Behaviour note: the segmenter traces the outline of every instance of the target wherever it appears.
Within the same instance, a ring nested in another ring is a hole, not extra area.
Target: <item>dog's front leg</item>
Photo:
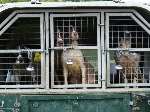
[[[68,79],[67,81],[68,77],[68,70],[64,64],[63,70],[64,74],[64,83],[66,87],[68,84]]]
[[[81,64],[82,77],[82,84],[86,84],[86,68],[84,64],[84,62],[79,63]]]

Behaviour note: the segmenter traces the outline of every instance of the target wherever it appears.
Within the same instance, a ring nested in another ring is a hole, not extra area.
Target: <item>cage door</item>
[[[149,72],[150,65],[149,61],[150,55],[149,56],[150,50],[149,51],[150,45],[150,37],[149,39],[150,32],[145,23],[140,21],[146,20],[143,18],[141,16],[139,20],[132,12],[130,13],[107,13],[106,16],[106,40],[107,62],[107,85],[110,87],[140,87],[138,86],[146,87],[150,86],[150,70]],[[141,14],[137,15],[140,16],[140,15]]]
[[[51,44],[50,42],[51,50],[51,82],[52,88],[83,88],[83,87],[87,88],[100,87],[100,83],[99,79],[100,75],[100,54],[99,50],[100,42],[100,30],[98,26],[100,18],[100,15],[96,13],[86,14],[87,13],[79,14],[55,14],[51,15],[50,23],[51,31]]]
[[[5,25],[0,31],[0,88],[43,88],[45,84],[45,71],[44,73],[45,64],[44,66],[45,61],[44,57],[45,53],[43,52],[44,50],[44,33],[43,28],[44,24],[43,20],[44,16],[43,14],[23,14],[17,13],[14,17],[10,18],[11,17],[5,18],[11,20],[9,22],[5,22],[4,21]]]

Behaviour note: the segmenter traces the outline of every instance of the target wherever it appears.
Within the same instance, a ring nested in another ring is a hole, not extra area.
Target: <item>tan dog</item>
[[[130,82],[138,82],[139,80],[140,78],[141,80],[140,69],[139,70],[140,55],[137,53],[133,53],[129,51],[122,51],[121,55],[118,57],[118,64],[122,66],[122,67],[121,71],[125,80],[125,82],[129,83]],[[123,40],[121,40],[120,43],[119,47],[121,48],[128,49],[126,48],[131,48],[131,44],[129,40],[125,39]]]
[[[64,75],[64,82],[66,86],[68,83],[68,82],[72,84],[78,84],[80,83],[85,84],[86,80],[85,77],[86,79],[86,68],[84,64],[84,58],[82,53],[81,50],[77,49],[75,49],[78,45],[78,41],[77,41],[79,37],[78,32],[77,33],[73,27],[73,31],[71,33],[71,42],[72,40],[71,47],[73,47],[69,49],[65,49],[62,54],[63,71]]]

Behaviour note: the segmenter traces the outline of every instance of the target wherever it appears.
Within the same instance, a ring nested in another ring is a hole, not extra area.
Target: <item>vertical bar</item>
[[[144,73],[145,75],[144,71],[144,67],[141,68],[143,68],[143,72],[142,75],[143,73],[142,77],[143,75],[142,79],[143,79],[142,83],[146,83],[144,81]]]
[[[60,29],[57,28],[59,28],[58,23],[59,23],[57,19],[54,21],[56,21],[56,25],[57,31],[59,30],[60,32]],[[59,60],[58,61],[59,56],[58,58],[58,53],[56,53],[56,63],[58,66]],[[56,31],[57,35],[58,35],[58,31],[57,33]],[[57,44],[56,47],[58,47]],[[54,33],[55,33],[55,32],[54,31]],[[63,40],[64,40],[64,39],[63,38]],[[57,66],[56,67],[57,69]]]
[[[94,32],[95,24],[95,20],[94,22],[95,19],[93,17],[93,28],[92,28]]]
[[[80,32],[81,38],[83,36],[82,27],[83,22],[82,24],[83,20],[83,17],[81,17],[80,25],[82,26],[80,26],[81,30],[81,34]]]
[[[44,27],[44,16],[42,13],[40,16],[40,35],[41,39],[40,37],[41,41],[40,40],[41,44],[41,49],[44,50],[45,49],[44,45],[45,47],[44,41],[45,43]],[[44,87],[45,85],[45,53],[41,53],[41,83]]]
[[[50,62],[51,66],[51,88],[53,88],[54,84],[54,74],[55,76],[54,71],[54,50],[49,51],[51,52],[51,64]],[[51,37],[50,35],[51,40],[50,44],[51,42],[51,48],[54,48],[54,29],[53,22],[54,24],[53,19],[54,19],[52,14],[51,16],[50,14],[50,26],[51,30],[50,28],[50,33]]]
[[[106,52],[104,50],[106,49],[106,45],[107,45],[108,45],[109,41],[108,42],[109,38],[109,33],[108,35],[109,31],[109,26],[108,15],[105,22],[105,14],[102,10],[101,15],[101,25],[105,25],[105,27],[103,26],[101,26],[101,45],[99,46],[101,46],[99,50],[99,51],[101,54],[101,64],[98,66],[101,67],[101,72],[100,70],[101,74],[101,77],[100,76],[99,79],[101,78],[102,79],[102,84],[101,82],[102,86],[102,89],[106,89]],[[106,34],[106,39],[108,40],[105,40],[105,36]],[[106,26],[106,31],[105,29]],[[106,42],[106,44],[104,43]]]
[[[65,22],[64,18],[64,16],[62,21],[63,23],[62,27],[63,31],[62,30],[63,35],[63,39],[65,42],[65,35],[64,37],[65,31],[65,29],[64,20]],[[60,27],[61,27],[61,26],[60,25]]]
[[[122,71],[122,73],[124,77],[124,82],[126,85],[125,89],[126,88],[128,88],[127,83],[128,85],[128,81],[126,76],[127,72],[126,70],[128,69],[125,67],[125,72],[123,73]]]
[[[75,16],[75,29],[77,32],[77,23],[76,25],[77,18]]]
[[[137,31],[138,33],[137,28],[138,26],[136,26],[136,41],[135,45],[137,49],[137,40],[138,42]]]
[[[112,36],[108,38],[110,39],[111,38],[112,43],[109,42],[108,44],[112,44],[113,49],[114,47],[114,36],[113,38],[114,30],[114,26],[111,26],[112,30],[111,29],[112,35]],[[109,32],[110,34],[110,29]]]
[[[150,69],[149,72],[148,76],[149,74],[149,84],[150,82]]]
[[[101,87],[101,79],[100,81],[101,77],[101,49],[100,51],[101,45],[101,38],[102,38],[100,34],[100,31],[103,29],[99,27],[101,26],[98,26],[100,24],[101,20],[101,16],[99,13],[97,16],[97,43],[98,49],[97,48],[98,62],[98,83]]]
[[[127,69],[126,67],[126,72],[128,68],[130,71],[130,72],[128,70],[127,74],[129,74],[131,77],[130,81],[131,79],[131,83],[134,83],[134,79],[135,71],[133,71],[133,68],[135,70],[135,67],[128,67]],[[126,75],[126,74],[125,73],[125,75]],[[128,72],[129,72],[129,73],[128,73]]]
[[[70,38],[71,26],[71,22],[69,18],[69,32],[68,33]],[[71,44],[70,39],[68,41],[69,44]]]
[[[118,26],[118,40],[117,45],[118,43],[117,47],[119,47],[120,38],[120,34],[119,27],[120,27],[122,26]]]
[[[46,68],[45,66],[46,72],[46,89],[49,89],[49,76],[50,74],[49,71],[50,73],[49,68],[49,53],[50,55],[49,50],[49,37],[50,39],[49,34],[49,29],[50,31],[49,27],[50,29],[49,24],[49,14],[47,11],[45,14],[45,23],[46,31],[45,29],[46,33],[45,31],[46,35]]]
[[[119,70],[119,76],[118,77],[119,81],[119,85],[121,81],[119,80],[121,80],[120,76],[121,72],[121,70]],[[122,75],[123,75],[123,74],[122,73]]]
[[[87,32],[85,33],[88,33],[88,28],[89,30],[88,26],[89,28],[88,21],[88,16],[87,18]]]
[[[136,77],[136,83],[138,83],[139,79],[139,67],[135,67],[136,73],[135,71]],[[143,82],[142,79],[141,81]],[[143,67],[142,68],[143,70]],[[144,75],[144,74],[143,73],[143,75]]]
[[[143,40],[144,36],[143,38],[144,33],[143,35],[144,31],[142,31],[142,38],[141,36],[142,40],[142,48],[144,48],[143,43],[144,45],[143,41],[144,42]]]
[[[115,82],[115,73],[113,73],[113,85]]]
[[[149,45],[150,37],[150,36],[146,37],[148,38],[148,48],[150,48],[150,43]]]

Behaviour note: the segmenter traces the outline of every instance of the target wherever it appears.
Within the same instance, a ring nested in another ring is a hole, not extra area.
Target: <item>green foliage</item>
[[[55,2],[68,1],[78,2],[79,1],[105,1],[103,0],[39,0],[42,2]],[[0,3],[7,3],[20,2],[28,2],[32,0],[0,0]],[[112,1],[110,0],[105,0],[108,1]]]
[[[39,0],[42,2],[58,2],[63,1],[65,0]]]
[[[0,3],[7,3],[20,2],[28,2],[32,0],[0,0]],[[56,2],[63,1],[65,0],[39,0],[42,2]]]
[[[9,3],[12,2],[10,3],[15,2],[26,2],[31,0],[0,0],[1,3]]]

